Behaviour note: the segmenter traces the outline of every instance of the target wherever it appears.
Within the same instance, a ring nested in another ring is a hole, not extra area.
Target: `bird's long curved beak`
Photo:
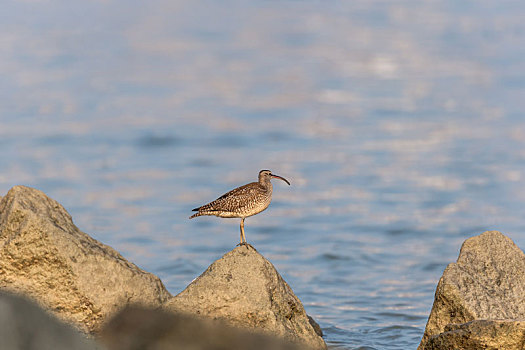
[[[290,185],[289,181],[282,177],[274,174],[270,174],[271,177],[273,178],[277,178],[282,180],[288,184],[289,185]]]

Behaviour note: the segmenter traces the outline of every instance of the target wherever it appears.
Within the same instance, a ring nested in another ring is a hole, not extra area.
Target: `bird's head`
[[[290,185],[289,181],[282,177],[274,174],[269,170],[261,170],[259,173],[259,182],[264,182],[268,181],[268,183],[271,179],[272,178],[277,178],[285,182],[289,185]]]

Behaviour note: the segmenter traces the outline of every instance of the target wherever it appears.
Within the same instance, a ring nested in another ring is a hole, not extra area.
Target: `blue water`
[[[82,230],[116,249],[139,266],[160,276],[170,291],[175,295],[215,260],[239,243],[239,220],[208,217],[188,220],[191,210],[237,186],[255,180],[259,169],[269,169],[291,181],[292,187],[274,180],[274,198],[269,210],[246,220],[246,239],[271,260],[325,331],[327,344],[338,349],[416,349],[432,305],[435,287],[446,265],[456,260],[462,241],[491,228],[502,231],[524,248],[525,232],[525,4],[517,2],[465,1],[422,2],[345,1],[182,2],[167,1],[4,2],[0,14],[0,196],[16,183],[36,187],[64,205]]]

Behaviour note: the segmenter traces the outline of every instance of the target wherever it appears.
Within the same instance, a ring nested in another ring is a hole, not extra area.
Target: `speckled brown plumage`
[[[271,178],[278,178],[290,185],[288,181],[282,177],[272,174],[270,170],[261,170],[259,173],[258,182],[253,182],[230,191],[213,201],[200,207],[192,210],[198,212],[190,217],[190,219],[200,216],[210,215],[227,218],[241,218],[241,244],[246,244],[244,232],[244,222],[245,218],[259,213],[266,209],[269,205],[271,201],[273,189],[271,182]]]

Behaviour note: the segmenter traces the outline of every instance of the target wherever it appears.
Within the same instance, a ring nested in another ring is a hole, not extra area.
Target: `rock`
[[[0,202],[0,288],[29,296],[64,321],[71,323],[84,332],[96,332],[104,320],[128,303],[136,303],[154,306],[159,306],[171,296],[165,288],[159,278],[142,270],[122,257],[117,251],[101,243],[82,232],[73,224],[71,217],[61,205],[38,190],[22,186],[14,186]]]
[[[322,330],[318,323],[310,316],[308,315],[307,314],[308,320],[310,324],[313,328],[315,332],[318,336],[323,337],[323,335],[324,335]]]
[[[460,324],[450,324],[446,326],[444,332],[430,337],[424,349],[433,350],[446,350],[450,349],[473,350],[485,349],[486,350],[521,350],[525,349],[525,321],[505,320],[477,320],[466,323]]]
[[[5,350],[89,350],[102,349],[102,347],[96,345],[93,341],[82,336],[79,332],[60,322],[54,317],[43,310],[34,303],[29,301],[24,298],[0,292],[0,349]]]
[[[100,334],[100,341],[110,350],[141,350],[145,349],[166,350],[178,349],[191,350],[224,350],[301,350],[305,348],[267,335],[258,334],[226,325],[223,322],[200,318],[184,314],[133,307],[128,307],[115,316],[104,328]]]
[[[476,320],[525,320],[525,254],[507,237],[496,231],[488,231],[480,235],[469,239],[464,242],[456,263],[449,264],[440,280],[436,289],[434,302],[419,349],[427,349],[426,344],[430,337],[446,331],[446,326],[450,324],[461,324]]]
[[[315,349],[326,349],[326,345],[321,337],[317,335],[309,321],[302,304],[276,270],[274,266],[250,245],[238,247],[224,255],[221,259],[217,260],[182,292],[168,301],[164,307],[168,310],[184,312],[222,320],[233,326],[255,329],[270,334],[307,345]]]

